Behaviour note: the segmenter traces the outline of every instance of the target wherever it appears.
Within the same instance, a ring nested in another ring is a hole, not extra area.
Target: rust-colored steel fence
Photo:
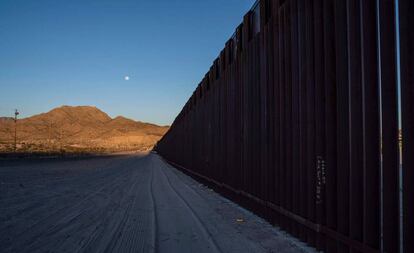
[[[156,146],[156,150],[169,162],[230,192],[242,201],[246,198],[251,207],[282,228],[318,249],[334,252],[414,252],[414,18],[414,0],[261,0],[245,15],[243,21],[181,111],[168,132]]]

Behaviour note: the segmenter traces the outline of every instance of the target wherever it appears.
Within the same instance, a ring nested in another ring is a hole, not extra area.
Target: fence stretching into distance
[[[256,3],[244,17],[243,21],[181,111],[168,132],[157,144],[156,149],[167,161],[232,193],[240,199],[247,199],[268,219],[312,246],[330,252],[414,252],[414,9],[413,0],[263,0]]]

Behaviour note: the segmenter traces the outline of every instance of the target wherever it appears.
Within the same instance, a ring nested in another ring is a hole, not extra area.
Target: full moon
[[[131,78],[129,76],[125,76],[124,79],[126,81],[127,81]]]

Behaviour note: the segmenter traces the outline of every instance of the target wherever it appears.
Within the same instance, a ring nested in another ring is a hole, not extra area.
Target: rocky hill
[[[88,150],[118,151],[133,150],[149,150],[159,140],[168,129],[167,127],[136,121],[120,116],[112,118],[97,108],[89,106],[62,106],[45,113],[22,119],[18,119],[17,124],[17,129],[18,149],[22,151],[65,151]],[[14,141],[14,122],[13,118],[3,117],[0,120],[0,151],[8,151],[12,150]]]

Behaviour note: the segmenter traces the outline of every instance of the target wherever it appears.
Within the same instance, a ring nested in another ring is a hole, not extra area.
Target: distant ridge
[[[11,117],[0,117],[0,122],[12,122],[13,120],[13,118]]]
[[[75,149],[97,149],[110,151],[129,150],[149,150],[161,138],[168,129],[168,127],[137,121],[120,116],[113,118],[109,117],[106,113],[95,107],[91,106],[61,106],[50,111],[19,120],[17,122],[18,142],[21,149],[32,151],[34,150],[61,149],[69,151]],[[10,146],[14,139],[14,123],[13,118],[7,117],[0,117],[0,152],[11,148]]]

